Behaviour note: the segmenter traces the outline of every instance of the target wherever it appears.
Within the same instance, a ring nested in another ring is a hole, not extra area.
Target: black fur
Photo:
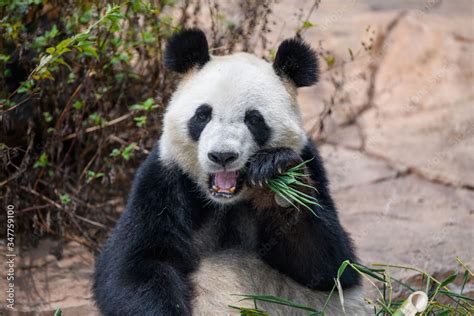
[[[195,28],[193,29],[185,29],[173,35],[168,41],[164,56],[164,64],[169,69],[180,73],[184,73],[194,67],[200,68],[210,60],[208,45],[205,34],[200,30]]]
[[[319,218],[315,217],[308,212],[302,212],[294,228],[283,233],[274,226],[274,219],[268,218],[269,214],[280,214],[280,208],[267,212],[258,212],[249,200],[228,207],[225,212],[209,203],[202,197],[193,181],[176,168],[166,167],[159,161],[156,147],[140,168],[135,179],[127,208],[97,261],[93,289],[97,305],[104,315],[189,315],[192,311],[190,304],[193,293],[193,285],[189,279],[190,273],[195,270],[203,254],[192,242],[193,233],[205,225],[215,225],[218,233],[213,242],[205,245],[206,252],[215,252],[230,248],[253,252],[270,266],[300,283],[314,289],[327,290],[333,285],[338,267],[344,259],[355,260],[349,238],[340,225],[333,202],[328,192],[326,176],[318,153],[312,144],[308,144],[301,154],[303,160],[314,158],[308,166],[319,193],[317,197],[323,208],[316,208]],[[259,153],[265,163],[291,161],[298,156],[287,149],[276,149]],[[340,280],[344,289],[359,283],[359,275],[348,269]],[[246,235],[247,227],[241,227],[250,219],[254,220],[258,233],[258,239],[252,243]]]
[[[319,71],[319,66],[317,57],[315,53],[309,45],[300,39],[296,38],[288,39],[282,42],[279,47],[273,65],[275,71],[278,75],[290,79],[298,87],[310,86],[314,84],[318,81]]]
[[[351,240],[340,224],[334,204],[328,189],[328,183],[322,161],[314,145],[309,141],[301,155],[302,161],[311,160],[306,165],[310,173],[313,184],[317,190],[315,196],[322,208],[313,205],[313,211],[319,216],[317,217],[304,210],[301,214],[303,219],[298,220],[293,230],[287,230],[274,246],[261,253],[262,257],[269,265],[282,273],[290,276],[299,283],[316,290],[329,290],[333,287],[338,268],[344,260],[349,259],[353,263],[356,259]],[[272,219],[263,217],[259,219],[263,228],[260,232],[260,242],[264,244],[274,240],[274,233],[277,228],[267,224],[272,223]],[[352,269],[346,269],[340,280],[342,287],[346,288],[360,284],[360,276]],[[289,161],[293,160],[287,149],[283,149],[283,156]],[[300,160],[293,162],[298,164]],[[266,212],[267,216],[272,213]]]
[[[188,190],[193,187],[189,179],[177,170],[165,169],[158,160],[158,153],[155,148],[140,168],[134,181],[127,209],[120,219],[111,237],[106,244],[97,262],[93,289],[97,303],[102,313],[106,315],[189,315],[191,311],[190,303],[192,287],[186,276],[192,271],[198,259],[194,253],[191,244],[193,210],[189,207],[190,203]]]
[[[271,129],[266,123],[261,113],[257,110],[250,110],[246,112],[244,120],[245,123],[252,134],[255,141],[259,146],[263,146],[267,142],[271,135]]]
[[[202,132],[206,126],[212,118],[212,107],[207,104],[203,104],[197,108],[193,117],[189,120],[188,125],[188,131],[190,136],[194,141],[198,141]]]
[[[276,177],[279,174],[284,172],[291,167],[303,162],[299,154],[288,148],[271,148],[258,151],[249,161],[246,172],[248,181],[252,184],[257,184],[264,183],[271,179]]]

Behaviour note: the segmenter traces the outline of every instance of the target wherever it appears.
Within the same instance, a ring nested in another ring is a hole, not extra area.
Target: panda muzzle
[[[210,178],[210,187],[212,195],[227,197],[232,197],[236,193],[238,185],[239,171],[222,171],[211,175]]]

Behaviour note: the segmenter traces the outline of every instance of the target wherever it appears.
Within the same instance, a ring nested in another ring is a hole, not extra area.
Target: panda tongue
[[[222,189],[229,191],[228,190],[236,186],[237,172],[235,171],[223,171],[215,174],[215,185]]]

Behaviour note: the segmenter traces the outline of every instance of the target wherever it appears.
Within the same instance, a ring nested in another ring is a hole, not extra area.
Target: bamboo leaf
[[[291,307],[308,311],[313,312],[318,312],[316,309],[303,305],[294,302],[280,297],[269,295],[261,295],[243,294],[238,295],[244,297],[242,300],[255,300],[267,302],[274,303]]]

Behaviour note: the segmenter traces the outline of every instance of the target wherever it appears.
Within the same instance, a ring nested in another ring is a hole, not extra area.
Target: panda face
[[[214,57],[200,69],[187,74],[172,97],[164,119],[163,133],[160,143],[160,158],[166,163],[176,165],[193,178],[205,194],[214,201],[220,203],[231,203],[244,198],[249,189],[244,182],[245,166],[251,156],[259,149],[277,147],[287,147],[299,152],[304,145],[305,135],[301,127],[301,121],[295,98],[295,88],[281,79],[275,72],[270,64],[250,54],[240,53],[221,57]]]

